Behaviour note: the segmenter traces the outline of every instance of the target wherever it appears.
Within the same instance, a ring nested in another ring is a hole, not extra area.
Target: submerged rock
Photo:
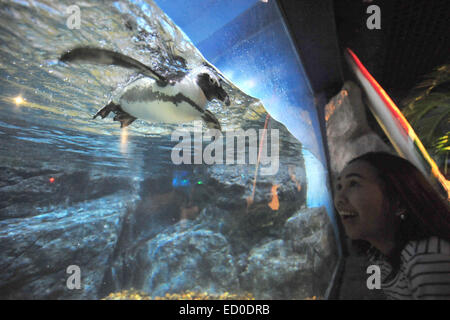
[[[177,229],[170,233],[163,233],[148,242],[138,254],[139,265],[143,274],[143,281],[142,290],[153,296],[163,296],[167,293],[176,293],[188,290],[218,294],[229,291],[235,292],[239,286],[234,259],[231,253],[231,249],[225,237],[219,233],[203,229],[197,230],[193,228],[184,231]]]
[[[272,210],[262,191],[250,208],[245,206],[237,208],[220,206],[212,200],[225,187],[218,182],[201,186],[187,197],[180,197],[180,190],[160,189],[160,193],[142,186],[140,195],[131,189],[126,192],[119,191],[99,198],[41,208],[28,217],[10,218],[0,221],[0,266],[4,271],[0,277],[0,297],[26,299],[95,299],[106,296],[112,292],[134,287],[152,296],[163,296],[167,293],[177,293],[189,290],[214,294],[251,292],[257,299],[302,299],[312,295],[323,296],[334,267],[336,252],[334,236],[325,208],[304,208],[304,197],[287,170],[283,170],[276,178],[282,184],[280,198],[289,193],[292,198],[289,204],[282,202],[278,210]],[[82,289],[70,291],[65,284],[69,276],[65,271],[70,264],[80,266]],[[179,215],[190,198],[194,198],[199,212],[191,216]],[[231,199],[243,197],[242,186],[227,196]],[[270,187],[260,183],[257,188],[268,191]],[[146,181],[154,186],[158,190],[158,183]],[[212,181],[204,175],[204,181]]]
[[[305,290],[305,295],[293,294],[301,290],[306,286],[311,286],[311,268],[307,259],[307,255],[295,253],[289,245],[281,239],[276,239],[251,250],[249,255],[247,268],[241,275],[243,287],[250,292],[258,299],[293,299],[308,296],[309,290]]]
[[[27,217],[41,214],[47,210],[49,206],[55,206],[64,203],[68,205],[82,201],[101,198],[122,190],[130,189],[130,182],[125,178],[111,176],[83,171],[67,172],[55,170],[49,170],[26,168],[16,168],[2,167],[0,170],[0,220],[12,218]]]
[[[122,280],[117,281],[110,288],[110,292],[132,287],[151,296],[163,296],[167,293],[179,293],[187,290],[217,294],[225,292],[250,292],[258,299],[303,299],[314,295],[323,297],[328,286],[335,264],[337,252],[334,236],[326,211],[323,207],[299,210],[285,222],[284,226],[278,230],[278,237],[267,237],[256,242],[252,234],[235,232],[234,228],[237,217],[231,212],[208,205],[195,220],[181,220],[149,240],[139,244],[131,251],[123,251],[120,259],[115,259],[116,263],[111,274],[121,273],[133,277],[126,282]]]
[[[328,285],[334,268],[334,263],[336,256],[335,239],[324,207],[301,210],[286,221],[283,238],[270,241],[252,249],[249,254],[246,270],[240,275],[243,289],[253,293],[256,299],[304,299],[311,295],[323,296]]]
[[[126,193],[118,193],[99,199],[81,202],[69,207],[59,206],[49,211],[32,217],[0,221],[0,268],[2,272],[0,276],[0,298],[5,299],[96,299],[107,265],[115,247],[123,218],[132,199]],[[81,288],[71,290],[65,285],[69,275],[65,272],[70,265],[75,265],[79,267],[81,272]]]

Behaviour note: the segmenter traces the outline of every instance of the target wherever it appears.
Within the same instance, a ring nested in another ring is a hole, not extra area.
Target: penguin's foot
[[[121,128],[127,127],[129,125],[134,121],[138,118],[136,118],[134,117],[125,112],[121,111],[122,112],[116,112],[116,116],[112,119],[115,121],[120,121],[121,125]]]
[[[101,116],[102,119],[109,115],[110,112],[114,112],[115,113],[119,112],[123,112],[119,105],[116,104],[112,102],[111,102],[105,106],[98,111],[93,117],[94,120],[97,116]]]
[[[94,115],[93,119],[95,119],[99,115],[102,119],[106,117],[112,112],[115,114],[114,121],[120,121],[121,125],[121,128],[129,126],[131,123],[137,119],[129,114],[123,111],[120,105],[110,102],[110,103],[102,108]]]

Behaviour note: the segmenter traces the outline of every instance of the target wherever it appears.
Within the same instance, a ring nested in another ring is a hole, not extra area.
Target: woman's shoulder
[[[404,248],[401,254],[403,265],[404,274],[408,282],[408,285],[414,297],[418,299],[446,299],[450,298],[450,282],[447,280],[450,279],[450,241],[437,237],[431,237],[426,239],[409,242]]]
[[[442,255],[447,256],[450,260],[450,241],[436,236],[433,236],[425,239],[411,241],[406,244],[401,253],[401,258],[403,262],[411,261],[413,259],[422,256]]]
[[[428,273],[432,273],[435,271],[444,271],[450,273],[450,243],[448,240],[438,237],[433,236],[425,239],[410,241],[404,248],[401,253],[401,260],[407,275],[414,276],[417,274]]]
[[[405,265],[414,261],[422,259],[431,259],[434,257],[440,258],[440,260],[450,260],[450,241],[439,237],[433,236],[428,238],[417,240],[409,241],[400,251],[400,258],[401,262]],[[370,262],[375,263],[375,262],[379,263],[381,261],[388,261],[387,257],[385,256],[378,250],[375,247],[371,246],[366,252]]]

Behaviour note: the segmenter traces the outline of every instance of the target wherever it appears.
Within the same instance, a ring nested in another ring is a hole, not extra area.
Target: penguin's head
[[[209,72],[203,70],[197,74],[196,79],[197,83],[204,93],[209,102],[210,101],[215,98],[223,102],[228,106],[230,105],[230,100],[228,95],[222,87],[221,82],[215,75]]]

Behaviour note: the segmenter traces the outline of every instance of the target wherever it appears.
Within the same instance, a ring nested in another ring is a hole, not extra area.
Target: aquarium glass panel
[[[0,11],[0,201],[0,299],[180,299],[184,298],[215,299],[289,299],[326,298],[340,255],[322,138],[313,94],[299,58],[275,1],[235,0],[180,1],[176,0],[82,1],[3,1]]]

